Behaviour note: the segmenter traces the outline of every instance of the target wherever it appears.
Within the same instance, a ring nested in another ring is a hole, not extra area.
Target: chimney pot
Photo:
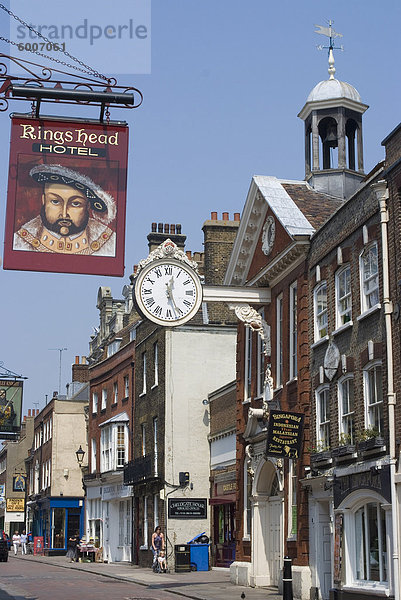
[[[170,226],[170,232],[173,236],[175,233],[175,226],[176,225],[172,224]]]
[[[79,356],[75,356],[75,364],[79,364]]]
[[[240,213],[236,212],[238,213],[234,213],[234,221],[240,221]]]
[[[136,275],[138,267],[137,263],[136,265],[133,266],[133,274]]]
[[[28,409],[28,416],[31,416],[31,409]]]
[[[229,213],[227,212],[223,212],[222,215],[223,220],[229,220]]]
[[[86,356],[82,356],[82,364],[86,364],[87,362]]]
[[[169,224],[165,223],[167,224],[164,224],[164,233],[167,234],[169,233]]]
[[[158,233],[163,233],[163,223],[158,223]]]
[[[191,251],[189,250],[187,250],[186,253],[187,258],[190,259],[191,259],[192,255]]]
[[[177,234],[181,234],[181,226],[182,228],[181,224],[176,224],[176,232]]]
[[[151,225],[151,232],[157,232],[157,223],[153,222]]]
[[[211,212],[211,220],[217,220],[217,212]]]

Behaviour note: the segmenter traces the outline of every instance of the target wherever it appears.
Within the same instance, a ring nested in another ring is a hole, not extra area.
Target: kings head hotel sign
[[[304,415],[302,414],[276,410],[271,410],[269,414],[269,422],[268,426],[266,454],[270,456],[282,457],[294,459],[299,458],[302,444],[303,426]]]
[[[4,269],[96,274],[122,276],[124,271],[125,212],[128,144],[128,127],[124,124],[85,123],[69,120],[37,119],[15,116],[12,120],[4,260]]]

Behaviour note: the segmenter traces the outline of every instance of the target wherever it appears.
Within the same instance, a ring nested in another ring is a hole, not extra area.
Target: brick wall
[[[230,221],[228,213],[223,213],[222,219],[217,219],[217,213],[213,212],[211,215],[212,219],[206,221],[202,227],[204,235],[204,273],[206,285],[215,285],[222,284],[225,275],[233,244],[240,224],[239,213],[234,213],[234,218]],[[208,304],[208,314],[210,323],[219,323],[236,324],[236,320],[233,311],[229,310],[225,303],[216,302]]]

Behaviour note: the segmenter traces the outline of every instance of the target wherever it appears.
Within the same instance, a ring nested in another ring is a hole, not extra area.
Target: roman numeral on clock
[[[146,298],[145,300],[145,304],[150,307],[154,305],[155,303],[154,299],[153,298],[153,297],[149,298]]]

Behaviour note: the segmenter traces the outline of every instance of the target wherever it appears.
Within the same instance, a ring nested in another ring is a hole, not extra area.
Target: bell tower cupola
[[[335,79],[334,54],[333,50],[337,49],[334,44],[335,37],[342,37],[339,33],[335,32],[330,21],[328,27],[316,26],[320,28],[315,32],[329,37],[328,55],[329,69],[328,67],[329,79],[320,82],[311,91],[304,106],[298,115],[305,122],[305,180],[316,190],[345,199],[351,196],[359,186],[364,176],[362,124],[362,116],[369,106],[363,103],[358,92],[352,85]]]

